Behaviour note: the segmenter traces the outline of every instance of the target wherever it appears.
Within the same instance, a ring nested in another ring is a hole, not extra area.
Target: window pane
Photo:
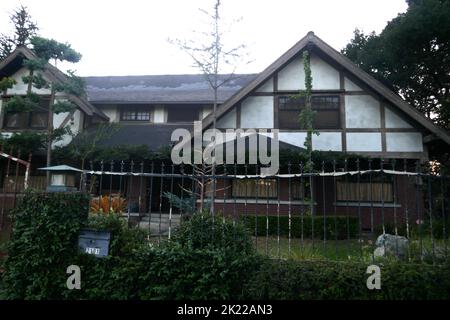
[[[277,187],[277,181],[274,179],[262,179],[258,180],[254,179],[237,179],[232,181],[232,191],[233,197],[262,198],[275,198],[278,196]]]
[[[34,112],[31,114],[30,127],[37,128],[43,128],[47,127],[47,124],[48,114],[44,112],[38,112],[40,113]]]
[[[5,127],[12,128],[16,128],[20,127],[20,114],[18,113],[7,113],[5,116]]]
[[[128,111],[123,111],[121,115],[121,120],[126,121],[149,121],[150,119],[150,111],[146,110],[126,110]]]
[[[358,187],[358,182],[346,182],[341,180],[336,182],[336,191],[337,201],[347,201],[378,202],[393,202],[393,185],[391,181],[383,182],[360,182]]]

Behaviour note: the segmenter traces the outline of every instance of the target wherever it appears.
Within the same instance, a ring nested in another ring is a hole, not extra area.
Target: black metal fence
[[[116,212],[122,214],[131,224],[148,231],[150,241],[159,242],[165,238],[170,238],[178,227],[192,215],[202,211],[224,221],[229,220],[235,225],[241,224],[251,233],[255,248],[261,253],[274,258],[357,260],[396,259],[437,263],[446,262],[448,257],[449,204],[448,197],[450,189],[449,177],[433,173],[434,167],[425,167],[416,161],[400,160],[394,161],[379,159],[345,159],[322,162],[311,167],[301,163],[288,163],[281,166],[278,175],[262,176],[259,165],[217,165],[213,176],[211,167],[167,164],[160,162],[106,161],[89,163],[75,184],[81,189],[92,194],[91,211],[98,213]],[[8,193],[3,182],[0,204],[4,206]],[[14,199],[21,195],[15,192]]]

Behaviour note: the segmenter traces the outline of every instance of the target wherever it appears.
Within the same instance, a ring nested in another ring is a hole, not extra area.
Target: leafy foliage
[[[348,263],[341,262],[309,261],[274,261],[266,260],[245,289],[247,299],[305,300],[330,299],[336,300],[345,299],[368,300],[366,299],[403,300],[430,299],[448,300],[450,296],[450,279],[448,275],[450,271],[450,265],[433,266],[424,264],[388,263],[380,265],[381,271],[381,290],[367,290],[366,281],[369,275],[366,274],[367,264],[354,262]]]
[[[24,131],[20,133],[14,133],[8,138],[1,136],[0,139],[0,143],[5,151],[9,152],[10,149],[14,150],[14,152],[21,151],[22,155],[26,155],[30,153],[35,154],[41,152],[45,147],[45,135],[38,133],[28,131]]]
[[[72,63],[79,62],[81,58],[81,54],[77,52],[67,43],[62,43],[55,41],[57,40],[43,38],[38,36],[34,36],[30,41],[33,47],[33,51],[41,58],[48,60],[52,59],[56,60],[72,62]]]
[[[103,196],[100,196],[91,200],[90,212],[93,213],[99,214],[122,213],[126,210],[126,200],[118,195],[111,195],[111,198],[107,195]]]
[[[291,219],[291,237],[296,238],[302,238],[302,234],[305,239],[311,239],[313,235],[318,239],[323,239],[325,230],[325,235],[328,240],[354,238],[358,236],[358,217],[349,217],[347,226],[347,217],[343,216],[334,217],[333,215],[328,215],[324,221],[323,216],[317,216],[313,218],[309,215],[305,215],[302,220],[299,213],[294,213]],[[252,215],[248,215],[242,218],[246,227],[254,234],[265,237],[267,231],[269,236],[274,236],[278,235],[287,237],[289,234],[289,217],[285,216],[275,216],[271,215],[267,217],[263,215],[258,216]],[[314,234],[312,227],[314,224]],[[268,220],[268,229],[266,227]]]
[[[61,299],[61,292],[65,289],[66,275],[65,270],[76,253],[76,240],[78,231],[87,219],[89,198],[85,194],[41,193],[30,191],[21,200],[19,204],[13,211],[14,219],[13,237],[8,248],[9,255],[5,265],[6,272],[3,279],[5,290],[5,298],[12,299]]]
[[[354,37],[342,51],[345,55],[361,67],[386,84],[391,84],[392,89],[400,93],[407,101],[430,119],[446,128],[450,128],[450,32],[450,1],[444,0],[410,0],[407,12],[399,15],[388,23],[382,32],[378,36],[374,33],[366,35],[359,30],[355,30]]]
[[[39,29],[36,23],[32,21],[31,17],[27,10],[27,8],[21,5],[21,6],[14,10],[13,14],[10,17],[10,21],[14,28],[14,32],[12,35],[0,34],[0,60],[1,60],[8,56],[18,46],[28,45],[31,38],[36,35],[36,33]]]

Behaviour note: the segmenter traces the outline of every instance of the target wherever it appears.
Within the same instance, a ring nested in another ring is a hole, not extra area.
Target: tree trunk
[[[48,109],[48,114],[47,135],[47,146],[46,165],[47,167],[51,166],[52,145],[53,125],[53,114],[52,107],[54,103],[55,99],[55,91],[53,87],[52,85],[50,101]],[[51,172],[47,171],[47,186],[51,185],[50,184],[50,173]]]

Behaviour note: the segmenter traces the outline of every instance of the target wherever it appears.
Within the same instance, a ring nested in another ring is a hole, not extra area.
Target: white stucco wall
[[[273,128],[274,124],[273,97],[269,96],[256,96],[252,97],[248,97],[242,102],[241,107],[241,128]]]
[[[280,141],[283,142],[290,144],[294,146],[300,147],[304,148],[304,144],[306,136],[306,132],[279,132],[278,136]]]
[[[346,77],[344,79],[344,86],[345,90],[352,91],[362,91],[362,89],[353,82]]]
[[[312,145],[314,150],[325,151],[342,151],[342,134],[339,132],[319,132],[319,135],[313,134],[312,139]]]
[[[70,119],[66,126],[69,126],[73,134],[75,134],[79,133],[82,127],[83,118],[83,114],[78,108],[74,113],[71,120]],[[54,114],[54,119],[53,123],[55,128],[58,128],[64,120],[69,113],[62,113],[58,115]],[[72,139],[70,135],[65,135],[62,140],[61,140],[57,142],[53,143],[53,147],[58,146],[64,146],[70,143]]]
[[[387,107],[385,109],[385,114],[386,128],[412,128],[412,126],[407,122],[401,118],[398,114],[391,110],[391,108]]]
[[[423,152],[423,145],[422,134],[418,132],[387,132],[386,135],[386,148],[388,152]]]
[[[262,85],[257,89],[256,88],[256,92],[272,92],[274,91],[273,84],[273,78],[270,78]]]
[[[17,83],[11,88],[7,90],[7,94],[10,95],[24,95],[27,93],[27,89],[28,85],[23,82],[22,78],[23,76],[27,76],[30,72],[25,68],[20,68],[15,74],[11,76]],[[49,95],[51,94],[50,89],[37,89],[33,87],[33,92],[38,94]]]
[[[313,80],[312,87],[313,85],[313,90],[334,89],[336,90],[340,88],[339,72],[321,59],[314,55],[311,55],[311,72]],[[298,57],[290,63],[278,73],[278,90],[295,90],[304,89],[304,70],[302,57]]]
[[[120,120],[120,114],[116,105],[104,105],[100,106],[97,106],[100,110],[104,112],[106,116],[108,116],[110,120],[110,122],[119,122]]]
[[[237,116],[236,108],[233,108],[232,110],[218,120],[216,126],[218,128],[236,128],[236,114]]]
[[[356,152],[382,152],[381,137],[381,133],[354,132],[356,133],[347,133],[346,136],[347,151]]]
[[[345,110],[346,128],[381,128],[380,102],[369,95],[353,95],[351,96],[345,96]]]
[[[156,123],[162,123],[166,122],[167,117],[166,113],[166,109],[162,106],[156,106],[153,111],[153,122]]]
[[[200,118],[201,120],[205,118],[211,113],[213,108],[209,106],[204,106],[200,112]]]

